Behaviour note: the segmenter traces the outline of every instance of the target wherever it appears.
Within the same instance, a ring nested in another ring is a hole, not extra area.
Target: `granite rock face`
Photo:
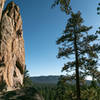
[[[23,84],[23,80],[25,65],[25,54],[24,45],[23,34],[22,25],[22,21],[20,13],[20,9],[19,8],[14,2],[10,2],[7,6],[3,11],[3,14],[2,11],[5,0],[0,0],[0,4],[3,4],[2,5],[2,6],[0,5],[0,13],[1,18],[0,25],[0,85],[5,84],[6,88],[6,89],[10,90],[8,89],[14,89],[18,88]]]
[[[0,20],[1,20],[3,8],[4,6],[5,0],[0,0]]]

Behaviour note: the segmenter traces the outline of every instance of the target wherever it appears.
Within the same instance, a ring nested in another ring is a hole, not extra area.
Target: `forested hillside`
[[[38,77],[30,77],[33,83],[37,83],[44,84],[42,83],[49,84],[57,84],[58,80],[60,76],[42,76]]]

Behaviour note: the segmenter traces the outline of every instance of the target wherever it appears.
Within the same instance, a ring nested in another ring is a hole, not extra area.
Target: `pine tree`
[[[61,75],[57,84],[56,93],[56,100],[66,100],[66,93],[65,95],[67,88],[66,90],[67,86],[66,81],[66,77]]]
[[[98,61],[98,54],[100,50],[100,47],[99,43],[95,42],[98,38],[98,34],[88,34],[88,31],[93,27],[88,27],[82,24],[84,22],[80,12],[77,12],[76,14],[72,12],[71,14],[71,18],[68,19],[66,27],[61,37],[56,41],[57,45],[60,45],[58,54],[58,58],[64,57],[67,58],[67,62],[62,69],[62,71],[66,71],[67,73],[67,75],[71,76],[71,75],[76,77],[74,77],[76,81],[77,96],[77,100],[81,100],[80,95],[80,77],[84,77],[89,74],[91,69],[93,69],[93,66],[96,66]]]
[[[23,87],[29,87],[33,85],[32,80],[31,81],[27,68],[26,70],[26,65],[25,67],[24,74]]]
[[[98,15],[100,15],[100,3],[98,3],[97,12]]]
[[[70,14],[72,9],[71,8],[70,4],[70,0],[55,0],[55,1],[52,5],[51,7],[53,8],[54,7],[57,5],[60,5],[60,9],[66,13],[66,14]]]

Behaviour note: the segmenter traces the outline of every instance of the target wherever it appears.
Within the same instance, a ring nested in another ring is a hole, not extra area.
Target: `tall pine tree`
[[[85,76],[90,74],[91,71],[89,70],[96,68],[97,70],[97,67],[92,68],[94,67],[92,66],[96,66],[98,61],[98,54],[100,50],[100,46],[99,43],[95,42],[98,38],[98,34],[88,34],[88,31],[93,27],[88,27],[84,25],[83,24],[83,17],[82,19],[81,14],[80,12],[74,13],[72,11],[71,16],[72,17],[68,19],[66,27],[61,37],[56,41],[57,45],[60,45],[58,54],[58,58],[64,57],[69,59],[66,60],[68,60],[66,64],[64,64],[64,68],[63,66],[62,71],[66,71],[68,76],[69,75],[75,76],[76,83],[77,95],[77,100],[81,100],[80,91],[80,76],[82,77],[86,77]]]

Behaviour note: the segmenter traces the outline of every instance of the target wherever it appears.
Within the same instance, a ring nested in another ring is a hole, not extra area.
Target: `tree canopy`
[[[51,7],[53,8],[54,7],[57,5],[60,5],[60,9],[66,13],[67,14],[69,14],[71,11],[72,10],[70,4],[70,0],[55,0]]]

